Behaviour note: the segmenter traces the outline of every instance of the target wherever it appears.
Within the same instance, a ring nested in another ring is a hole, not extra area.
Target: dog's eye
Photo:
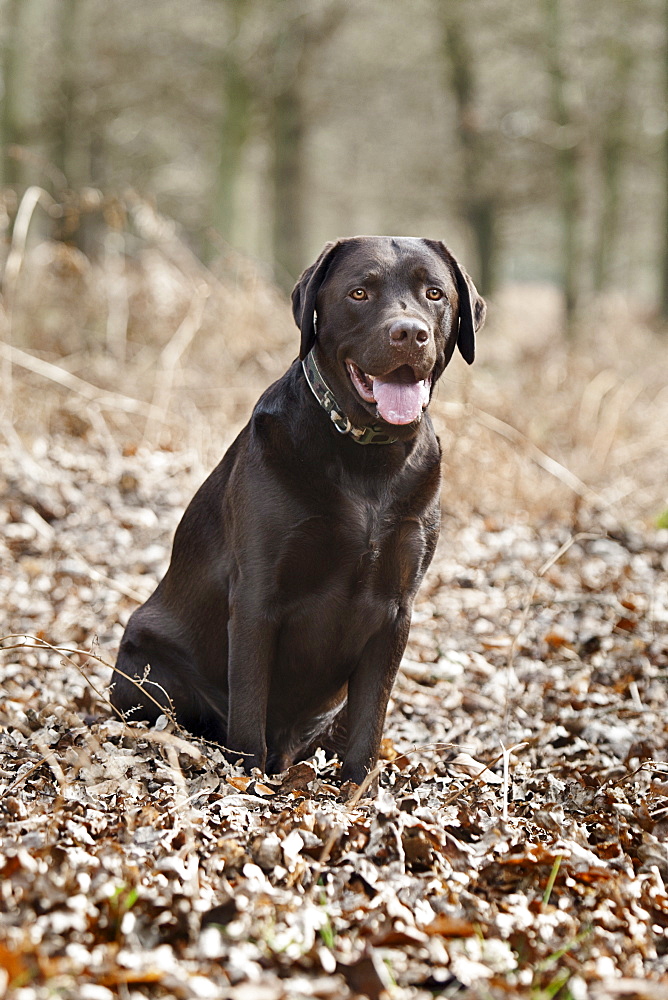
[[[368,298],[367,294],[364,288],[359,287],[354,289],[349,293],[350,297],[357,301],[361,301]]]
[[[443,298],[443,293],[441,289],[435,287],[427,288],[425,293],[427,298],[433,301],[437,301]]]

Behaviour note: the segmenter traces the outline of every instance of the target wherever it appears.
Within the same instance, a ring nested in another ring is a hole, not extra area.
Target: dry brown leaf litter
[[[104,694],[112,662],[126,619],[164,571],[174,528],[192,492],[245,420],[258,391],[291,359],[295,342],[287,308],[255,277],[242,274],[231,289],[183,260],[175,253],[146,252],[139,278],[132,273],[126,365],[67,342],[71,297],[51,255],[25,264],[19,346],[13,348],[13,428],[1,422],[0,591],[3,634],[34,637],[5,639],[0,657],[0,993],[18,1000],[171,997],[289,1000],[305,997],[422,1000],[432,996],[651,1000],[668,996],[668,837],[668,533],[648,527],[668,501],[665,491],[666,363],[654,340],[620,308],[593,318],[588,342],[569,354],[555,341],[548,304],[522,296],[499,306],[473,377],[454,366],[433,407],[445,449],[444,526],[439,552],[416,606],[411,637],[388,716],[379,794],[345,801],[336,783],[336,763],[319,756],[272,780],[228,767],[220,751],[164,724],[149,732],[114,719]],[[101,276],[86,262],[77,294],[94,330]],[[206,310],[190,308],[204,281]]]
[[[642,981],[629,996],[644,996],[668,974],[668,768],[667,764],[668,532],[570,537],[564,525],[447,520],[439,552],[416,608],[411,639],[389,714],[380,791],[350,807],[335,785],[335,764],[322,756],[291,769],[283,779],[248,778],[225,764],[220,749],[171,733],[171,723],[148,733],[113,719],[72,661],[104,692],[110,671],[95,659],[34,648],[40,640],[111,659],[130,611],[165,568],[171,534],[194,483],[186,454],[146,450],[113,456],[96,445],[57,435],[27,454],[3,448],[1,549],[4,631],[37,637],[2,653],[3,700],[0,735],[1,980],[6,994],[25,1000],[54,994],[75,997],[148,996],[258,998],[318,997],[549,996],[596,997],[599,984],[621,977]],[[538,573],[563,545],[564,554],[539,577]]]

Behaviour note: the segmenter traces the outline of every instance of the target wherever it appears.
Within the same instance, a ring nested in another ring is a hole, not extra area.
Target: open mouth
[[[381,377],[367,374],[353,362],[348,360],[346,364],[351,380],[358,394],[366,403],[376,403],[378,415],[387,422],[393,424],[409,424],[420,418],[429,401],[432,376],[419,380],[410,365],[403,365]]]

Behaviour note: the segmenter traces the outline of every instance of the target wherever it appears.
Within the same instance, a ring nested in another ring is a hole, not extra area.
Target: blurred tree
[[[89,181],[89,164],[81,162],[81,154],[82,128],[77,113],[78,81],[77,77],[83,61],[78,58],[78,44],[80,39],[81,25],[78,16],[82,6],[79,0],[59,0],[59,6],[56,11],[57,22],[55,35],[57,48],[57,65],[59,69],[59,80],[55,81],[55,99],[50,116],[49,126],[51,133],[51,160],[70,188],[77,188]]]
[[[668,320],[668,128],[664,128],[664,132],[662,169],[663,173],[663,192],[664,198],[663,213],[663,236],[661,249],[662,257],[660,264],[660,277],[661,281],[660,296],[660,308],[663,319]],[[668,2],[664,1],[663,83],[664,91],[664,115],[668,110]]]
[[[274,5],[275,29],[273,40],[273,58],[272,91],[269,110],[269,137],[271,149],[270,182],[273,206],[272,249],[274,275],[279,285],[288,291],[305,263],[305,233],[305,154],[304,145],[308,127],[305,111],[306,65],[306,48],[312,41],[312,32],[300,0],[281,0]]]
[[[564,0],[543,0],[545,20],[545,43],[547,70],[550,80],[551,115],[556,126],[553,143],[555,150],[555,168],[561,227],[560,254],[560,281],[564,297],[566,333],[571,334],[580,296],[582,271],[583,237],[581,223],[581,212],[583,197],[580,169],[580,127],[575,118],[573,102],[569,99],[573,93],[566,69],[566,54],[567,50],[564,27]]]
[[[2,62],[2,92],[0,96],[0,182],[6,185],[17,185],[21,179],[20,159],[16,156],[17,147],[23,145],[25,139],[21,109],[21,65],[24,52],[21,14],[25,4],[24,0],[5,0],[2,10],[3,29],[2,48],[0,55]]]
[[[254,91],[253,81],[248,64],[248,58],[243,45],[243,33],[248,17],[252,0],[224,0],[228,18],[228,36],[218,64],[221,77],[223,106],[223,113],[220,129],[217,174],[213,212],[214,226],[226,241],[233,242],[237,234],[238,220],[238,190],[245,148],[251,131]]]
[[[601,40],[604,50],[605,66],[597,80],[598,102],[600,106],[597,116],[598,123],[595,133],[599,149],[600,189],[600,205],[593,251],[593,289],[599,293],[609,287],[613,276],[612,268],[618,239],[622,204],[622,190],[621,181],[628,150],[631,89],[631,78],[636,52],[633,40],[625,29],[625,11],[616,5],[608,10],[608,24],[606,33],[601,32]]]
[[[668,138],[665,127],[668,80],[667,0],[515,0],[411,0],[411,5],[370,0],[153,0],[0,0],[0,169],[5,185],[39,183],[59,198],[65,188],[74,188],[57,234],[70,240],[82,189],[92,185],[110,194],[132,188],[181,225],[195,249],[204,252],[212,223],[226,241],[266,261],[286,288],[324,239],[361,231],[419,232],[448,238],[460,250],[470,236],[469,268],[487,294],[502,280],[557,281],[563,288],[569,324],[583,292],[610,286],[647,296],[662,272],[662,310],[668,315]],[[656,210],[665,186],[666,222]],[[667,81],[657,84],[664,60]]]
[[[269,129],[271,148],[271,187],[273,207],[272,245],[275,280],[288,292],[303,268],[306,258],[307,233],[306,202],[307,191],[305,142],[313,122],[308,113],[306,100],[313,63],[321,45],[335,30],[345,15],[346,5],[338,0],[321,0],[316,4],[302,0],[277,0],[274,5],[275,31],[273,38],[273,64],[272,93],[269,111]]]
[[[490,184],[488,176],[488,163],[494,146],[484,129],[475,75],[477,60],[469,34],[473,22],[462,2],[447,2],[438,4],[443,30],[443,50],[449,71],[449,78],[457,109],[457,128],[462,154],[462,174],[459,200],[462,206],[464,218],[471,231],[478,259],[476,273],[479,288],[483,294],[491,294],[497,282],[499,245],[497,220],[499,208],[498,189]]]

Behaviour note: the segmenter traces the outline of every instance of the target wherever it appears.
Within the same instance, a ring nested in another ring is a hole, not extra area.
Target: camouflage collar
[[[384,432],[379,425],[372,425],[365,428],[361,428],[354,426],[341,410],[334,396],[317,366],[312,349],[302,362],[303,369],[307,382],[318,402],[329,415],[337,431],[343,434],[347,434],[357,443],[362,445],[373,444],[391,444],[399,440]]]

